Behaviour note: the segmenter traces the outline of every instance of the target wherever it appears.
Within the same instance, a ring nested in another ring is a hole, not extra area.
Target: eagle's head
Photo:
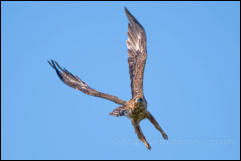
[[[143,103],[143,99],[140,97],[138,97],[135,99],[135,103]]]

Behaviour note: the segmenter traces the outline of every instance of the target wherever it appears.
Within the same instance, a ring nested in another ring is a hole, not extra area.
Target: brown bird
[[[146,146],[150,151],[151,147],[146,140],[142,132],[139,124],[141,120],[146,118],[154,125],[156,129],[160,131],[164,139],[168,139],[168,135],[164,132],[155,119],[147,109],[147,102],[144,96],[143,91],[143,78],[147,55],[146,42],[146,34],[144,29],[134,16],[124,7],[126,15],[129,21],[128,26],[128,38],[127,42],[128,52],[128,56],[129,72],[131,81],[132,97],[129,101],[125,101],[115,96],[100,92],[90,87],[83,81],[77,76],[75,76],[67,70],[60,67],[58,63],[52,60],[48,62],[55,70],[59,78],[66,84],[71,87],[81,91],[86,94],[106,99],[112,101],[121,106],[113,110],[109,115],[116,116],[126,116],[131,119],[133,125],[136,133],[138,137]]]

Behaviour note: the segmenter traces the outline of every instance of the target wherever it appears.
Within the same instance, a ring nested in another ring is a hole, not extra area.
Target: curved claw
[[[162,132],[162,137],[166,140],[168,140],[168,135],[164,132]]]
[[[127,111],[126,110],[123,106],[122,106],[115,108],[110,114],[109,112],[110,115],[118,117],[121,116],[125,116]]]
[[[168,140],[168,136],[159,125],[157,121],[155,119],[151,114],[150,112],[147,112],[147,117],[152,124],[154,125],[157,130],[161,132],[162,135],[165,140]]]

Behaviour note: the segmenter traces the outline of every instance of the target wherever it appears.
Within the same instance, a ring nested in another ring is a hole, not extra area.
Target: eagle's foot
[[[168,140],[168,135],[164,132],[162,132],[162,137],[166,140]]]

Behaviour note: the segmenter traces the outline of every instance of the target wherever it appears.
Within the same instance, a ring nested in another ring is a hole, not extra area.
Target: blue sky
[[[240,2],[1,2],[1,20],[2,24],[1,37],[1,94],[1,159],[8,159],[240,159]],[[86,82],[97,90],[115,95],[125,100],[130,100],[131,94],[127,58],[127,48],[125,42],[127,38],[127,19],[123,9],[125,5],[145,28],[147,35],[147,43],[148,57],[145,71],[144,86],[145,96],[148,102],[148,108],[169,136],[169,141],[164,141],[158,131],[146,120],[141,122],[142,129],[152,148],[151,152],[147,150],[143,143],[139,141],[129,120],[123,117],[117,118],[108,115],[117,105],[109,101],[86,95],[63,84],[48,64],[46,60],[53,59]]]

